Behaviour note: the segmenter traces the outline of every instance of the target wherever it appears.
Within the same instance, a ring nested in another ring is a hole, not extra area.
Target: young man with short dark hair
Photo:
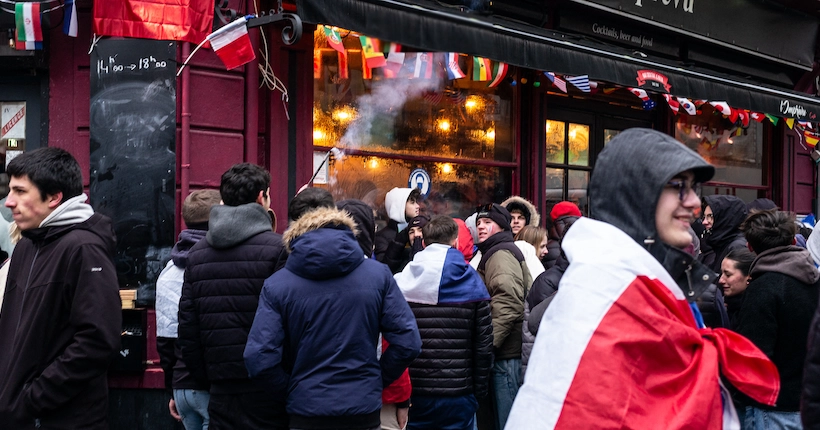
[[[578,219],[567,232],[561,245],[569,262],[558,291],[544,315],[527,369],[526,379],[516,399],[507,427],[515,430],[597,428],[698,429],[739,428],[738,418],[727,391],[721,387],[721,375],[736,387],[759,401],[773,406],[779,387],[775,366],[750,341],[725,329],[704,330],[695,301],[715,280],[716,275],[683,251],[693,240],[688,228],[700,203],[698,185],[714,176],[714,168],[696,153],[666,134],[647,129],[628,129],[616,136],[599,155],[590,182],[590,216]]]
[[[749,249],[757,254],[749,272],[751,279],[744,295],[744,300],[739,312],[736,331],[749,339],[768,356],[777,367],[781,389],[774,408],[754,401],[747,402],[745,424],[744,428],[755,429],[761,428],[767,422],[775,428],[792,429],[800,428],[800,398],[810,325],[820,296],[820,276],[807,250],[793,244],[797,228],[794,214],[771,209],[752,213],[739,227],[747,239]]]
[[[297,221],[303,215],[308,212],[321,207],[330,208],[336,207],[332,194],[326,189],[315,187],[310,187],[301,191],[289,202],[288,209],[288,216],[289,222]]]
[[[228,429],[262,428],[271,429],[287,429],[288,423],[282,399],[266,393],[249,379],[242,356],[255,313],[264,280],[285,264],[287,253],[280,235],[271,231],[271,220],[267,212],[269,205],[270,174],[262,167],[247,162],[232,167],[221,176],[220,192],[224,205],[215,206],[211,209],[208,232],[189,252],[179,309],[179,342],[184,362],[192,373],[201,380],[210,382],[210,399],[208,410],[211,428]]]
[[[423,228],[425,246],[403,270],[394,276],[418,323],[423,346],[421,353],[410,366],[410,375],[413,382],[412,401],[408,424],[408,430],[472,429],[477,405],[477,397],[487,396],[492,356],[492,320],[489,303],[490,297],[479,275],[466,263],[462,254],[454,246],[458,239],[458,226],[452,218],[441,215],[432,218]]]
[[[0,321],[0,398],[0,427],[24,430],[39,428],[60,429],[107,429],[108,397],[107,368],[120,346],[121,329],[121,307],[116,270],[112,259],[115,251],[115,237],[110,218],[94,213],[84,193],[80,165],[67,151],[49,147],[24,153],[9,163],[10,189],[5,205],[10,209],[23,237],[16,246],[10,265]]]

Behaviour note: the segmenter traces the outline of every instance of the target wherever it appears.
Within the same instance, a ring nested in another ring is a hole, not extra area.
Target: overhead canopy
[[[544,29],[500,18],[468,13],[424,0],[297,0],[297,12],[305,22],[338,26],[371,36],[435,52],[457,52],[485,57],[521,67],[570,75],[587,75],[593,80],[606,81],[629,87],[638,86],[638,72],[644,70],[654,71],[668,78],[669,92],[677,96],[714,101],[724,101],[734,107],[812,122],[820,121],[820,99],[786,90],[774,88],[704,70],[682,66],[665,59],[655,58],[581,37]]]

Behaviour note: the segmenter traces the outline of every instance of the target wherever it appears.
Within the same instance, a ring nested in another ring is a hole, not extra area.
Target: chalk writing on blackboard
[[[126,62],[117,62],[117,54],[103,59],[98,59],[96,66],[98,76],[105,74],[116,73],[128,71],[159,69],[165,69],[169,67],[169,62],[165,60],[159,60],[152,56],[142,57],[138,58],[134,61]]]

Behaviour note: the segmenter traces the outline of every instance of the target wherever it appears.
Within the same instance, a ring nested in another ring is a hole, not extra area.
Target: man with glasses
[[[560,288],[543,317],[529,363],[526,380],[517,397],[508,421],[507,429],[586,428],[593,424],[597,428],[737,428],[738,418],[720,382],[720,368],[731,383],[761,403],[773,405],[779,386],[775,366],[748,340],[724,329],[705,330],[694,301],[715,279],[715,274],[682,250],[693,242],[688,228],[700,203],[697,185],[712,178],[715,169],[694,152],[665,134],[647,129],[629,129],[616,136],[599,155],[590,183],[590,217],[580,218],[566,234],[562,246],[570,264],[560,284]]]

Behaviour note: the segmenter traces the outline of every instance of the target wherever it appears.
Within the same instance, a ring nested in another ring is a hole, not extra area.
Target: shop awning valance
[[[638,70],[651,70],[667,76],[671,94],[688,98],[726,102],[733,107],[811,122],[820,122],[820,99],[788,90],[775,88],[697,68],[685,67],[671,61],[597,42],[583,37],[566,34],[500,18],[467,13],[424,0],[297,0],[297,12],[305,22],[338,26],[375,37],[430,51],[445,52],[457,52],[486,57],[521,67],[570,75],[588,75],[590,79],[610,82],[627,87],[637,86]]]

